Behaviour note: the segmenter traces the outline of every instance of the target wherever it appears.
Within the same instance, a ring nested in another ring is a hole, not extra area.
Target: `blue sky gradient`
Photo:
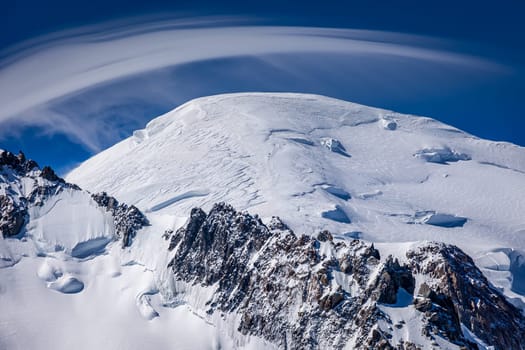
[[[16,118],[0,123],[0,148],[16,151],[20,149],[43,165],[50,164],[63,174],[87,157],[127,136],[153,118],[192,98],[219,93],[250,91],[287,91],[316,93],[401,112],[432,117],[481,137],[525,145],[525,116],[522,105],[525,79],[525,43],[521,37],[525,27],[521,18],[525,6],[520,1],[486,2],[443,2],[422,6],[415,1],[387,2],[360,2],[336,1],[324,6],[301,2],[281,4],[275,1],[260,3],[234,2],[218,2],[112,1],[94,1],[76,3],[52,0],[47,2],[23,1],[4,4],[0,16],[0,59],[9,59],[18,52],[15,44],[38,36],[84,25],[134,16],[185,14],[204,16],[211,15],[234,15],[251,24],[321,27],[354,28],[389,31],[428,36],[428,46],[423,39],[418,45],[477,57],[504,66],[502,70],[482,70],[462,65],[429,64],[415,59],[376,55],[372,57],[321,52],[275,53],[206,59],[131,75],[87,88],[65,97],[38,112],[46,119],[49,112],[74,117],[74,123],[86,123],[86,129],[91,129],[90,144],[48,123],[32,123]],[[0,73],[6,68],[0,64]],[[20,76],[21,81],[31,77]]]

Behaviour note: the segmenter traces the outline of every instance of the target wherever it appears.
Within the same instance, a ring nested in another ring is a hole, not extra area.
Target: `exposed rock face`
[[[58,194],[66,188],[81,190],[75,185],[67,183],[62,179],[57,176],[51,168],[45,166],[41,171],[35,161],[26,159],[25,155],[21,152],[17,155],[7,151],[0,150],[0,234],[4,237],[18,236],[21,232],[27,219],[27,211],[29,206],[41,206],[46,199],[50,196]],[[23,186],[19,183],[23,177],[33,183],[30,187],[30,192],[23,196],[18,189]]]
[[[443,333],[452,340],[461,339],[461,332],[460,325],[463,324],[487,344],[493,345],[497,349],[525,349],[525,319],[520,311],[506,300],[499,291],[494,288],[475,265],[472,259],[457,247],[440,243],[421,247],[407,253],[413,271],[431,277],[433,283],[429,286],[421,287],[419,293],[424,300],[419,307],[430,320],[429,326],[437,328],[439,333]],[[448,315],[447,322],[437,322],[436,315]]]
[[[524,335],[524,317],[497,291],[491,287],[469,257],[455,247],[442,244],[428,244],[407,253],[408,263],[402,264],[390,255],[383,262],[378,252],[373,246],[358,240],[336,242],[329,232],[321,232],[317,239],[305,235],[298,237],[276,217],[266,227],[258,217],[236,211],[230,206],[222,203],[215,205],[208,215],[199,208],[193,209],[187,225],[170,235],[170,249],[175,253],[169,265],[176,279],[188,285],[210,287],[213,291],[202,310],[210,316],[238,314],[237,330],[243,334],[259,336],[282,348],[293,349],[340,349],[346,346],[362,349],[416,349],[421,347],[409,338],[393,343],[392,337],[393,328],[384,326],[392,323],[388,315],[381,310],[381,305],[396,304],[400,287],[410,294],[420,293],[408,307],[416,309],[423,325],[421,332],[430,342],[437,337],[468,349],[478,348],[463,333],[461,325],[497,349],[520,349],[520,342]],[[416,287],[416,275],[423,276],[427,282]]]
[[[378,299],[378,302],[388,304],[395,304],[397,300],[397,295],[399,288],[403,288],[412,295],[414,292],[415,280],[409,268],[405,265],[401,266],[396,258],[395,260],[389,255],[385,264],[382,272],[378,279],[378,288],[381,293]]]
[[[5,195],[0,195],[0,234],[4,237],[10,237],[15,236],[19,234],[24,224],[27,213],[25,202],[18,204],[10,197]]]
[[[95,194],[91,196],[100,207],[105,207],[107,211],[111,212],[115,220],[115,226],[117,235],[122,241],[122,247],[130,246],[138,230],[149,224],[147,219],[138,208],[133,205],[129,206],[124,203],[119,203],[114,197],[108,196],[106,192]]]
[[[25,155],[21,152],[17,155],[7,151],[0,150],[0,236],[5,237],[14,237],[22,233],[24,227],[28,220],[28,208],[35,206],[42,206],[50,197],[60,194],[63,190],[82,191],[78,186],[66,182],[56,174],[52,168],[45,166],[41,170],[35,161],[26,159]],[[110,212],[114,218],[117,236],[122,239],[123,247],[130,245],[133,237],[138,230],[149,223],[144,215],[135,207],[120,203],[114,198],[104,193],[91,196],[96,203]]]
[[[177,231],[171,238],[171,247],[177,250],[170,264],[176,277],[188,283],[196,283],[208,286],[218,284],[217,291],[207,304],[207,313],[222,312],[235,312],[243,315],[237,329],[244,334],[261,336],[283,347],[295,349],[312,349],[322,347],[342,347],[350,335],[359,330],[364,341],[369,330],[367,319],[380,317],[374,307],[362,309],[363,316],[358,325],[347,322],[367,303],[368,295],[358,293],[354,296],[335,282],[336,274],[347,273],[350,277],[355,276],[354,284],[357,289],[364,289],[367,280],[360,277],[379,265],[377,251],[356,240],[349,246],[343,243],[335,244],[329,235],[324,232],[327,248],[334,251],[327,255],[320,252],[321,242],[308,236],[298,237],[276,217],[267,228],[258,218],[245,213],[238,213],[230,206],[218,203],[207,216],[201,209],[193,209],[187,226]],[[333,340],[333,333],[346,335]]]
[[[0,150],[0,167],[6,166],[12,169],[18,173],[26,173],[34,169],[34,168],[38,168],[38,164],[32,160],[27,160],[24,154],[21,151],[17,156],[8,151]]]

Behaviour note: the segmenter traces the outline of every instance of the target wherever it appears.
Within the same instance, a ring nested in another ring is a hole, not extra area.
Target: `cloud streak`
[[[139,22],[121,22],[84,28],[58,33],[30,41],[0,54],[0,122],[14,125],[41,125],[67,134],[94,152],[100,149],[100,143],[94,137],[104,123],[98,127],[93,123],[81,128],[64,114],[50,107],[88,90],[161,69],[207,60],[246,56],[257,57],[280,54],[284,55],[311,54],[342,55],[353,57],[388,57],[412,60],[428,64],[460,67],[465,69],[494,72],[503,71],[504,67],[480,58],[435,48],[440,41],[422,37],[395,33],[363,30],[298,27],[259,26],[242,24],[245,20],[237,18],[195,18]],[[47,109],[48,113],[42,114],[42,109]]]

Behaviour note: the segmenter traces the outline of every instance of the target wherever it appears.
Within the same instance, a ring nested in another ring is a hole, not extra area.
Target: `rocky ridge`
[[[205,303],[203,312],[210,317],[224,317],[234,314],[239,316],[235,326],[241,334],[261,337],[281,348],[296,349],[342,348],[347,347],[362,349],[416,349],[424,347],[403,331],[403,323],[394,324],[384,306],[395,306],[413,309],[419,321],[421,336],[436,346],[444,342],[462,349],[479,349],[472,335],[496,349],[522,349],[521,340],[525,335],[525,317],[497,290],[493,288],[468,256],[455,246],[439,243],[425,243],[411,249],[400,259],[390,256],[383,259],[373,245],[358,240],[348,241],[336,241],[328,231],[320,232],[316,238],[304,235],[298,236],[276,217],[266,226],[257,216],[235,211],[229,204],[215,204],[208,214],[198,208],[193,209],[186,225],[167,237],[173,257],[169,265],[175,279],[190,286],[210,288],[213,292]],[[410,295],[410,301],[405,305],[395,305],[402,302],[400,295]]]
[[[138,230],[149,224],[148,220],[140,210],[133,205],[129,206],[125,203],[121,203],[113,197],[109,196],[106,192],[100,192],[102,193],[93,194],[92,197],[99,206],[106,208],[107,211],[111,212],[115,220],[116,235],[122,240],[122,247],[130,246]]]
[[[36,162],[26,158],[22,152],[16,155],[8,151],[0,150],[0,235],[5,238],[23,236],[24,228],[30,219],[28,212],[29,207],[42,206],[50,198],[59,194],[64,190],[83,191],[78,186],[67,182],[58,176],[51,167],[47,166],[40,168]],[[111,213],[114,219],[117,238],[121,239],[123,247],[130,245],[133,237],[139,229],[148,224],[146,217],[134,206],[129,206],[104,193],[90,195],[98,205]]]

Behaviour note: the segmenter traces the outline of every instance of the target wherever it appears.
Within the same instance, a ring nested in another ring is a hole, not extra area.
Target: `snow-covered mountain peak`
[[[431,119],[395,113],[315,95],[250,93],[213,96],[194,100],[154,120],[127,139],[86,161],[67,176],[67,181],[79,184],[85,191],[57,177],[50,168],[39,169],[36,163],[0,150],[0,305],[0,348],[143,348],[248,349],[301,348],[412,349],[523,349],[525,285],[525,201],[525,149],[511,144],[483,140]]]
[[[524,194],[525,150],[513,145],[482,140],[432,119],[405,115],[316,95],[255,93],[212,96],[194,100],[150,122],[145,129],[85,162],[67,176],[68,180],[95,192],[105,190],[151,214],[186,216],[194,206],[210,209],[214,203],[223,201],[265,217],[277,214],[297,232],[310,233],[323,229],[339,234],[352,235],[378,242],[431,240],[438,237],[447,242],[462,245],[470,253],[482,251],[487,245],[525,249],[524,241],[515,235],[524,228],[521,213],[525,212]],[[512,206],[494,206],[495,202],[513,202]],[[463,244],[468,236],[469,246]]]

